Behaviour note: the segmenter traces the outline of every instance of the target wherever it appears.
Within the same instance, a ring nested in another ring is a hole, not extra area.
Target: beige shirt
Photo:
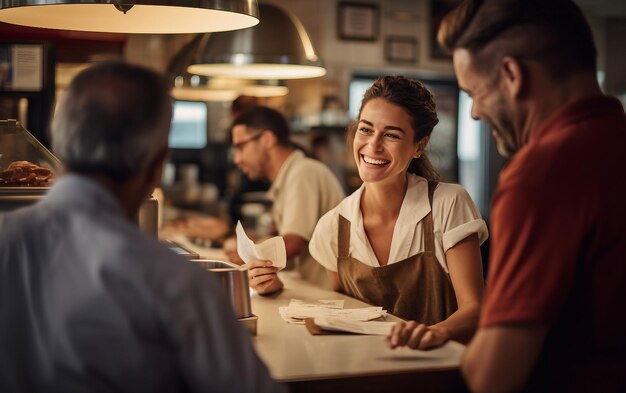
[[[435,254],[444,271],[448,272],[446,257],[446,251],[471,234],[476,233],[481,244],[488,236],[487,227],[466,190],[460,185],[440,182],[434,192],[433,203],[433,223],[435,238]],[[362,186],[335,208],[320,219],[309,245],[309,249],[311,256],[327,269],[337,272],[337,254],[338,218],[340,214],[351,222],[349,251],[352,257],[370,266],[376,267],[380,265],[364,230],[360,202],[364,186]],[[408,186],[393,233],[389,259],[390,264],[403,260],[424,250],[423,227],[423,219],[430,210],[428,199],[428,183],[423,177],[408,174]]]
[[[290,234],[299,236],[309,242],[319,219],[328,211],[334,208],[345,196],[344,192],[335,176],[325,164],[305,156],[303,152],[296,150],[290,155],[281,168],[276,179],[268,192],[268,196],[273,201],[272,217],[280,235]],[[314,260],[312,260],[307,249],[294,263],[304,278],[318,285],[329,287],[325,273]]]

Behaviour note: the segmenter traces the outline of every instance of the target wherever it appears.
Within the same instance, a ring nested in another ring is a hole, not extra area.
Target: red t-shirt
[[[480,327],[517,323],[537,323],[549,326],[548,336],[529,382],[528,391],[626,391],[626,116],[620,102],[613,98],[600,96],[576,102],[563,108],[546,120],[529,141],[512,159],[501,175],[492,204],[492,243],[485,301],[480,320]]]

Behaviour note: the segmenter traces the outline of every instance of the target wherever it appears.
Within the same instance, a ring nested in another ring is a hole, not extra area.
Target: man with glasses
[[[320,217],[339,203],[345,196],[340,184],[328,167],[318,161],[306,157],[290,140],[290,131],[286,119],[278,112],[268,107],[258,106],[244,112],[234,120],[232,127],[233,162],[252,180],[268,179],[272,184],[268,194],[273,203],[272,217],[279,233],[284,239],[288,261],[295,262],[296,268],[303,278],[317,285],[330,288],[324,268],[313,260],[308,253],[307,244]],[[281,289],[283,285],[276,274],[277,270],[268,261],[256,261],[251,263],[249,271],[250,285],[261,294],[268,294]]]

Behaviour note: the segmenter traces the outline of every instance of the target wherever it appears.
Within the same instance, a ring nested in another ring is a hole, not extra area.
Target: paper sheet
[[[290,323],[304,324],[304,318],[314,318],[320,316],[330,316],[337,317],[348,320],[359,321],[366,321],[385,317],[387,312],[381,308],[383,307],[368,307],[352,309],[339,309],[315,306],[290,306],[288,307],[279,307],[279,312],[284,320]]]
[[[286,267],[286,251],[284,241],[282,237],[278,236],[268,239],[257,245],[247,236],[239,220],[236,227],[237,251],[241,259],[247,264],[254,259],[268,260],[272,261],[272,266],[278,267],[280,270]]]
[[[289,307],[295,306],[312,307],[321,307],[337,309],[343,309],[345,300],[320,300],[306,301],[299,299],[290,299]]]
[[[388,336],[395,322],[381,321],[359,321],[338,317],[320,315],[315,317],[314,320],[315,324],[321,328],[327,330],[334,330],[369,335],[375,335]]]

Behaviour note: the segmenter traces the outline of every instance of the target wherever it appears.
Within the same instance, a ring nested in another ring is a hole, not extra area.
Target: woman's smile
[[[390,161],[385,159],[377,158],[365,155],[366,154],[361,154],[361,157],[363,161],[367,164],[378,166],[384,166],[390,163]]]

